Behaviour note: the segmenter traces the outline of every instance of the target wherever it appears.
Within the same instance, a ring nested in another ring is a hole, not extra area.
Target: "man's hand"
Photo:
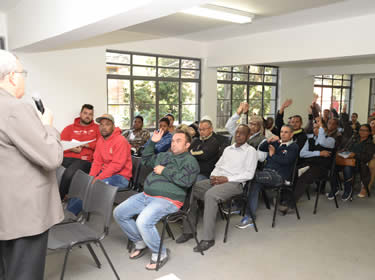
[[[243,103],[242,101],[237,109],[236,113],[240,116],[242,114],[243,110]]]
[[[331,152],[324,150],[320,152],[320,156],[323,157],[330,157],[331,153]]]
[[[80,153],[82,149],[82,147],[80,146],[78,147],[77,147],[70,149],[70,151],[76,153]]]
[[[158,166],[155,166],[153,170],[154,172],[155,173],[159,175],[161,175],[161,174],[165,167],[161,165],[156,165]]]
[[[81,146],[83,148],[90,148],[89,143],[86,144]]]
[[[164,133],[164,130],[162,129],[160,129],[160,131],[155,130],[151,139],[152,141],[156,143],[160,141]]]
[[[216,183],[217,179],[217,176],[210,176],[210,184],[213,186],[218,183]]]
[[[269,145],[268,147],[269,151],[269,156],[272,157],[275,153],[275,147],[273,145]]]
[[[266,141],[269,143],[279,141],[279,137],[275,135],[271,137]]]
[[[210,178],[210,182],[212,186],[226,183],[227,181],[228,183],[228,178],[224,176],[211,176]]]
[[[280,109],[280,113],[283,113],[286,108],[290,106],[293,102],[292,99],[287,99],[282,105]]]

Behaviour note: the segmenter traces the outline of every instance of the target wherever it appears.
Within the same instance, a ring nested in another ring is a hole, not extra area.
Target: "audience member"
[[[367,163],[372,159],[375,152],[375,145],[372,138],[370,125],[364,124],[360,126],[359,132],[359,136],[358,140],[354,139],[348,146],[347,151],[351,153],[347,156],[356,160],[356,166],[344,166],[336,170],[343,170],[344,178],[344,192],[342,195],[342,200],[346,201],[352,197],[353,185],[353,174],[357,169],[360,173],[361,181],[364,186],[369,186],[370,180],[370,172]],[[335,180],[335,184],[332,184],[331,191],[328,196],[330,200],[334,198],[334,194],[338,195],[338,186]],[[365,189],[360,191],[367,195],[366,191]]]
[[[256,150],[259,145],[265,138],[265,137],[263,133],[263,119],[257,116],[251,116],[249,119],[250,136],[247,142],[248,144],[252,146],[253,146]],[[241,114],[245,114],[248,112],[249,108],[249,104],[245,102],[241,102],[240,106],[237,109],[236,113],[229,119],[228,120],[225,127],[229,132],[232,136],[234,136],[236,132],[237,122],[240,118]]]
[[[162,152],[166,152],[171,147],[172,135],[169,131],[169,119],[166,117],[164,117],[159,120],[159,132],[162,132],[163,134],[162,139],[154,146],[155,152],[156,154]],[[151,139],[149,139],[146,144],[145,147],[145,148],[151,143]]]
[[[336,140],[340,136],[337,130],[339,121],[336,119],[329,119],[327,132],[325,130],[322,121],[314,124],[314,133],[308,135],[308,139],[300,152],[300,168],[307,170],[297,180],[294,194],[296,202],[300,199],[305,192],[307,187],[315,181],[325,177],[330,169],[333,158],[332,157],[332,152],[334,151]],[[283,214],[286,214],[290,208],[294,208],[292,200],[288,197],[282,199],[279,209]],[[289,195],[285,193],[284,196]]]
[[[216,164],[215,168],[212,172],[209,179],[198,182],[193,186],[193,201],[191,206],[190,217],[191,221],[195,221],[198,207],[197,200],[203,200],[205,205],[203,220],[203,236],[199,246],[194,248],[194,252],[198,252],[206,250],[215,245],[215,227],[219,201],[224,201],[235,195],[243,193],[243,187],[242,183],[252,179],[257,165],[257,154],[255,149],[246,143],[251,131],[247,125],[241,124],[236,130],[235,139],[235,143],[225,149],[223,154]],[[183,234],[175,242],[182,243],[192,238],[194,233],[192,233],[186,223],[184,223]]]
[[[192,137],[188,133],[178,130],[176,130],[172,140],[171,152],[155,154],[155,146],[162,139],[163,131],[160,131],[155,131],[151,139],[151,142],[145,149],[142,156],[142,164],[153,168],[153,172],[149,174],[145,182],[144,192],[132,196],[117,207],[114,211],[114,218],[124,232],[135,245],[135,249],[130,254],[130,259],[135,259],[139,258],[145,254],[147,247],[151,250],[152,254],[150,263],[145,268],[149,270],[155,270],[160,242],[160,238],[157,230],[155,226],[158,221],[166,215],[177,211],[183,205],[187,191],[195,181],[199,171],[199,166],[197,162],[194,158],[188,151]],[[162,248],[160,268],[169,260],[169,250],[164,247]],[[138,215],[136,222],[133,218]]]
[[[135,154],[139,154],[140,148],[144,146],[150,137],[150,134],[148,130],[144,129],[143,128],[143,121],[144,121],[142,116],[139,115],[134,118],[133,124],[133,128],[131,130],[127,130],[122,134],[127,140],[132,147],[132,150],[134,150]]]
[[[62,200],[68,193],[71,181],[76,171],[79,169],[86,173],[90,173],[91,164],[93,160],[93,156],[95,149],[97,140],[100,138],[99,126],[93,122],[94,108],[91,104],[84,104],[81,109],[80,116],[74,120],[74,123],[64,128],[61,134],[61,140],[70,141],[75,140],[83,142],[86,141],[95,140],[85,145],[64,151],[64,159],[62,164],[66,169],[62,177],[60,185],[60,196]]]
[[[34,107],[27,103],[20,100],[24,94],[26,71],[15,55],[0,49],[0,157],[1,161],[0,176],[1,195],[0,196],[0,279],[7,280],[39,280],[44,279],[44,272],[49,228],[63,220],[63,214],[56,181],[56,170],[63,160],[63,149],[58,131],[52,127],[53,119],[51,111],[46,108],[43,115],[36,111]]]
[[[268,139],[274,136],[277,136],[278,134],[278,132],[275,126],[274,125],[274,118],[270,117],[266,117],[268,118],[264,121],[265,132],[264,134],[266,139]]]
[[[255,175],[255,179],[250,188],[248,196],[248,204],[245,215],[241,221],[236,227],[243,229],[253,225],[250,213],[256,218],[256,211],[258,203],[259,193],[261,189],[265,188],[281,186],[286,181],[290,181],[294,164],[298,157],[298,145],[293,140],[293,127],[289,125],[283,125],[280,132],[280,140],[276,137],[266,140],[259,146],[259,150],[263,151],[268,153],[266,165],[262,171],[258,170]]]
[[[207,120],[204,120],[199,123],[199,127],[200,137],[194,139],[190,147],[190,152],[197,160],[199,164],[200,168],[200,174],[198,175],[197,182],[206,179],[208,179],[218,159],[219,154],[220,144],[216,137],[216,135],[213,131],[213,127],[211,121]]]
[[[359,135],[358,134],[360,126],[360,123],[358,121],[358,114],[356,113],[352,113],[351,118],[351,122],[350,120],[349,124],[351,127],[353,131],[353,134]]]
[[[192,139],[197,138],[199,138],[200,134],[199,136],[199,130],[198,132],[199,127],[199,123],[200,122],[197,121],[193,122],[193,123],[189,125],[189,132],[191,136],[192,134]]]
[[[175,118],[174,117],[172,114],[169,113],[165,115],[166,119],[167,117],[169,121],[169,125],[168,129],[169,133],[173,134],[176,128],[174,125]]]
[[[125,189],[128,187],[129,181],[132,176],[132,163],[130,145],[126,139],[121,135],[121,131],[115,124],[113,116],[109,114],[104,114],[96,119],[96,122],[98,122],[100,131],[102,137],[99,138],[94,155],[94,160],[90,171],[90,175],[95,177],[94,181],[98,179],[108,184],[119,188],[120,189]]]

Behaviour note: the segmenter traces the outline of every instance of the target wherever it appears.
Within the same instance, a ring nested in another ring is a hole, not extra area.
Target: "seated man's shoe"
[[[240,223],[235,226],[240,229],[245,229],[245,228],[253,226],[253,222],[251,218],[249,216],[245,216],[241,219]]]
[[[195,247],[194,247],[193,251],[196,252],[206,251],[207,250],[213,246],[214,246],[215,242],[215,240],[203,240],[201,241],[200,241],[199,245]]]
[[[279,205],[278,207],[278,211],[279,211],[281,215],[285,216],[288,212],[289,211],[289,207],[286,205]]]
[[[186,234],[188,233],[183,233],[181,236],[176,239],[176,243],[181,244],[179,243],[184,243],[193,238],[194,236],[194,235],[190,233]]]

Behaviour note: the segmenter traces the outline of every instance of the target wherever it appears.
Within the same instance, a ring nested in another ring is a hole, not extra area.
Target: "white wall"
[[[45,103],[55,114],[55,125],[58,130],[62,129],[67,125],[73,122],[73,118],[78,116],[81,105],[85,103],[90,103],[94,105],[96,116],[106,112],[107,106],[105,55],[106,48],[119,50],[181,56],[195,57],[199,58],[203,57],[202,46],[200,43],[185,40],[171,39],[164,39],[97,47],[37,53],[17,53],[24,64],[29,73],[27,81],[27,87],[30,91],[35,90],[39,91]],[[210,95],[216,94],[209,83],[204,82],[202,85],[202,103],[209,104],[214,100]],[[204,76],[211,72],[203,69]],[[201,114],[206,114],[204,109]],[[210,98],[210,102],[205,99]]]
[[[354,112],[358,113],[359,117],[358,121],[361,123],[367,123],[368,109],[369,96],[370,88],[370,78],[375,78],[375,74],[371,74],[367,75],[354,75],[353,78],[353,96],[354,96],[352,104],[352,111],[350,112]]]
[[[7,19],[5,14],[1,12],[0,13],[0,37],[4,37],[5,38],[5,42],[7,46]]]

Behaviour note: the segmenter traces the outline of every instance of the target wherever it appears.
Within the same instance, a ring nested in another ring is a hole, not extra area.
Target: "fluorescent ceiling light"
[[[237,23],[243,24],[245,23],[249,23],[253,20],[254,15],[250,13],[225,7],[207,4],[200,7],[195,7],[187,10],[181,11],[184,13],[204,17]]]

